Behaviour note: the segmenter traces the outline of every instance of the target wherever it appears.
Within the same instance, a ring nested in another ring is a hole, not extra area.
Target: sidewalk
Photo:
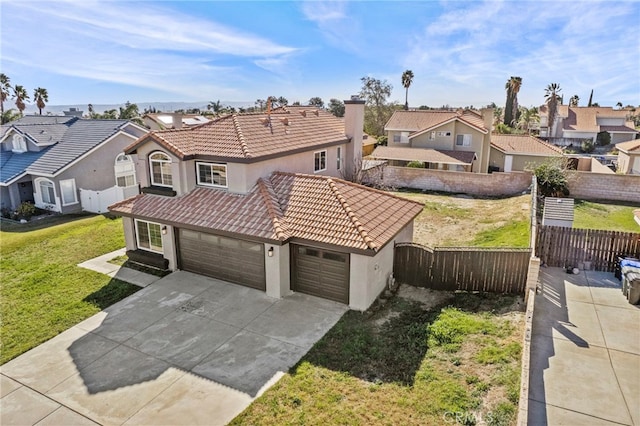
[[[78,266],[108,275],[109,276],[141,287],[145,287],[154,282],[160,279],[160,277],[142,272],[133,269],[110,263],[108,261],[120,256],[124,256],[126,252],[125,248],[120,249],[81,263]]]
[[[640,425],[640,307],[629,304],[622,294],[620,282],[610,273],[583,271],[576,275],[568,274],[562,268],[540,268],[541,291],[536,295],[531,346],[528,425]]]

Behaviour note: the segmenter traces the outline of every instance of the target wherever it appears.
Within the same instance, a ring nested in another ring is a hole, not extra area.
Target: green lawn
[[[640,205],[629,205],[577,200],[575,200],[574,217],[574,228],[611,230],[629,232],[640,232],[640,227],[635,221],[633,215],[633,210],[640,209]]]
[[[350,310],[310,351],[290,372],[232,421],[231,425],[272,425],[295,424],[320,425],[337,424],[360,425],[380,424],[393,425],[425,425],[456,424],[456,416],[466,420],[466,424],[477,424],[482,418],[488,425],[507,425],[515,423],[519,391],[522,326],[522,313],[511,311],[515,298],[511,296],[458,294],[448,293],[441,305],[426,309],[419,302],[397,297],[371,316]]]
[[[99,273],[77,267],[78,263],[125,246],[121,219],[111,219],[100,216],[58,216],[22,225],[3,222],[0,231],[0,311],[2,319],[0,327],[0,364],[4,363],[35,346],[49,339],[113,303],[135,292],[139,288]]]
[[[512,247],[527,248],[530,244],[530,219],[520,219],[499,227],[479,232],[474,238],[469,245],[476,247]]]

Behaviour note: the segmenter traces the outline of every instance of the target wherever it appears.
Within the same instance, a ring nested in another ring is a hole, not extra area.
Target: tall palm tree
[[[5,123],[4,118],[5,120],[4,111],[4,102],[10,97],[12,88],[10,84],[10,80],[8,76],[3,73],[0,73],[0,94],[1,92],[0,100],[1,98],[0,107],[0,115],[2,118],[1,124]]]
[[[39,87],[38,88],[34,90],[34,93],[33,98],[39,110],[39,114],[42,115],[42,109],[46,107],[45,102],[48,102],[48,94],[47,89]]]
[[[405,96],[405,104],[404,109],[407,110],[409,109],[408,102],[408,90],[410,86],[412,83],[414,76],[413,72],[411,70],[407,70],[405,71],[404,71],[401,78],[402,84],[406,91]]]
[[[578,95],[574,95],[570,98],[569,102],[569,106],[573,107],[577,107],[579,102],[579,97]]]
[[[560,87],[557,83],[549,84],[545,90],[545,100],[547,105],[548,111],[548,128],[549,126],[548,136],[551,136],[555,120],[557,113],[557,109],[559,98],[560,98],[559,93],[562,89]]]
[[[507,94],[505,107],[504,114],[504,123],[508,126],[513,126],[518,118],[518,108],[517,95],[521,87],[522,83],[522,77],[513,76],[506,82],[505,87]]]
[[[516,127],[520,129],[525,130],[530,133],[531,128],[532,124],[539,122],[539,115],[537,107],[525,108],[527,107],[520,107],[520,112],[518,121]]]
[[[21,117],[23,114],[23,112],[26,107],[25,102],[30,100],[29,96],[25,88],[21,85],[17,85],[13,87],[15,102],[16,106],[20,112]]]

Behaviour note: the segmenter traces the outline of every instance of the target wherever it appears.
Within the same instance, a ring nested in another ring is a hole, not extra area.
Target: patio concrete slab
[[[67,426],[97,426],[98,424],[64,406],[62,406],[37,423],[36,426],[58,426],[62,425]]]
[[[0,373],[0,398],[4,397],[15,390],[19,388],[23,385],[16,381]]]
[[[0,401],[0,422],[3,426],[10,425],[16,425],[35,424],[53,412],[61,406],[54,401],[27,387],[23,386],[4,396]]]
[[[560,268],[542,268],[540,275],[540,291],[535,297],[530,360],[528,422],[535,425],[578,424],[611,424],[638,425],[640,396],[640,309],[627,303],[621,291],[621,284],[611,274],[588,271],[576,275],[568,274]]]

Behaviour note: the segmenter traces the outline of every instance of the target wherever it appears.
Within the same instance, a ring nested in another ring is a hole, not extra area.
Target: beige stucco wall
[[[627,133],[610,133],[611,137],[611,144],[614,144],[631,140],[635,137],[635,134]]]
[[[640,203],[640,175],[618,174],[605,174],[589,172],[573,172],[568,181],[568,185],[571,197],[589,200],[603,200],[622,201]]]
[[[620,151],[618,155],[617,162],[617,170],[619,173],[628,174],[630,169],[631,163],[631,159],[629,155],[625,153]]]
[[[511,154],[512,158],[512,166],[511,171],[522,171],[529,170],[553,158],[559,158],[562,156],[546,156]],[[500,171],[504,171],[505,161],[505,154],[492,146],[491,148],[489,165],[499,167]]]
[[[271,297],[280,298],[292,293],[290,283],[290,244],[286,244],[281,246],[265,243],[265,263],[266,285],[266,294]],[[268,257],[269,248],[273,248],[274,253],[273,257]]]
[[[135,236],[134,219],[129,217],[123,217],[122,220],[125,240],[126,250],[136,250],[137,248],[136,240]]]
[[[410,147],[423,148],[428,148],[446,150],[455,150],[456,122],[451,122],[433,129],[436,133],[435,139],[430,140],[431,131],[415,137],[411,139]],[[437,136],[437,132],[450,132],[452,136]],[[475,134],[471,137],[476,138]]]
[[[350,280],[349,307],[355,310],[364,311],[371,305],[385,288],[387,286],[388,280],[393,271],[394,244],[397,242],[405,242],[412,241],[413,235],[413,222],[411,222],[390,242],[384,247],[373,257],[356,254],[351,254],[350,261]]]
[[[149,156],[152,153],[156,151],[160,151],[166,154],[171,158],[172,188],[179,195],[186,193],[186,185],[185,178],[181,178],[181,176],[186,176],[185,167],[180,168],[180,160],[170,152],[154,142],[149,142],[137,148],[136,171],[138,182],[142,187],[148,187],[151,183],[150,179]]]

